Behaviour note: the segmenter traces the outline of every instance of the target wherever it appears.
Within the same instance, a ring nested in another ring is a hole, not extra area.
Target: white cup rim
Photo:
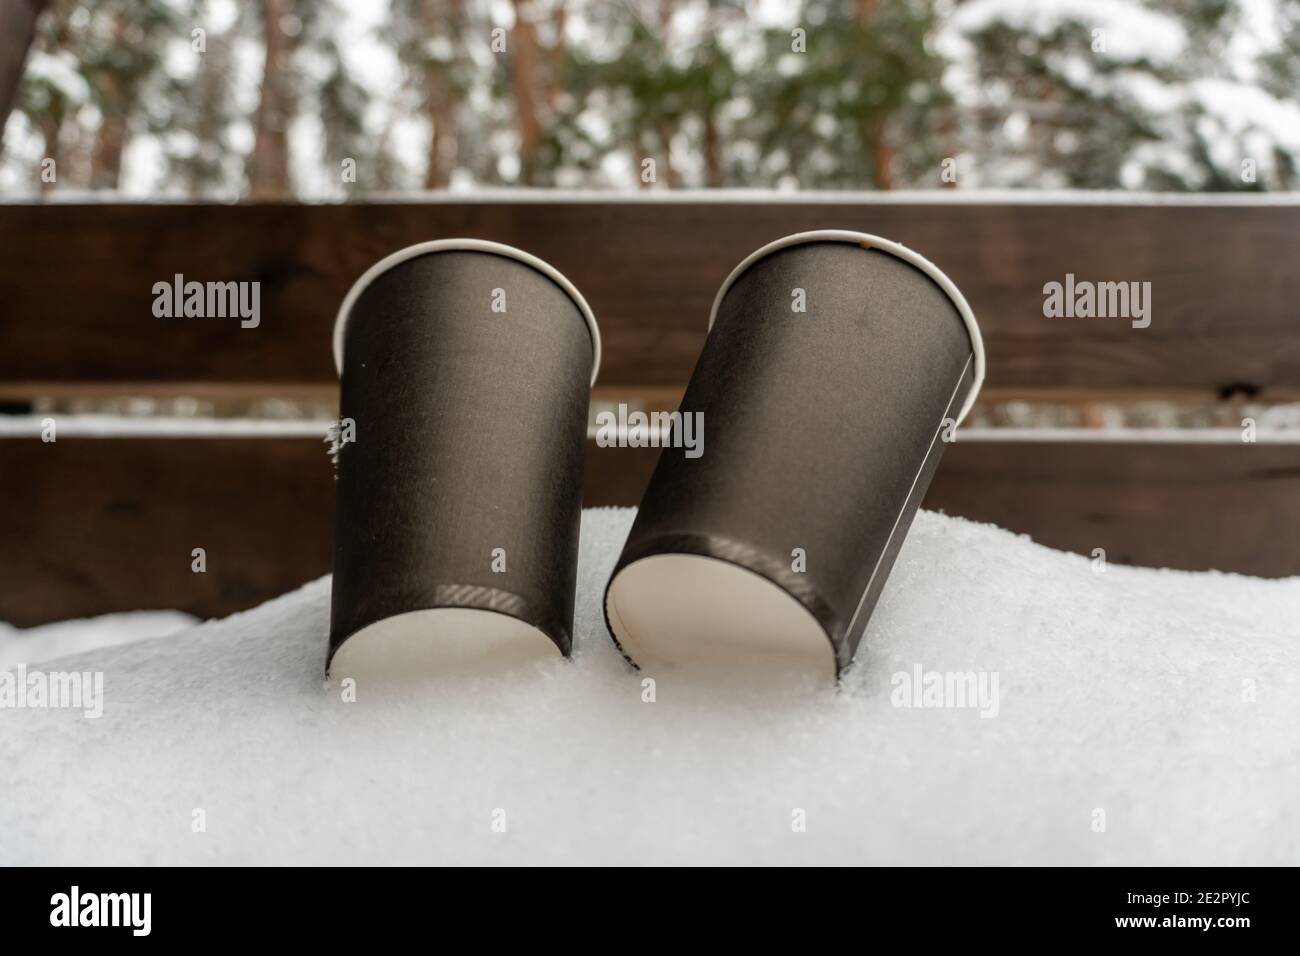
[[[542,259],[507,244],[486,240],[467,238],[450,238],[423,242],[404,247],[378,261],[357,279],[345,296],[337,314],[333,330],[333,353],[336,370],[341,376],[344,360],[344,340],[349,315],[358,298],[373,281],[388,270],[406,261],[426,254],[449,251],[475,251],[497,254],[525,263],[549,278],[562,288],[578,307],[588,327],[593,347],[593,357],[590,383],[595,384],[601,361],[601,340],[598,326],[592,309],[573,283],[557,269]]]

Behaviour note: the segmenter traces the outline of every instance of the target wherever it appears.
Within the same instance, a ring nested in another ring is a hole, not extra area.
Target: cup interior
[[[390,682],[453,675],[461,676],[505,672],[524,665],[563,657],[553,641],[542,631],[514,617],[497,612],[470,608],[436,608],[407,612],[377,621],[355,632],[339,646],[329,664],[330,678]]]
[[[688,672],[701,674],[768,671],[773,677],[796,678],[801,676],[828,682],[835,680],[836,664],[832,646],[824,630],[809,611],[776,584],[744,568],[716,558],[686,553],[660,553],[641,558],[622,569],[611,582],[606,597],[607,616],[615,638],[626,655],[647,673]]]

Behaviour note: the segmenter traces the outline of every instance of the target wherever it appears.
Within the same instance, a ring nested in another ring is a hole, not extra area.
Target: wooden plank
[[[334,378],[328,335],[343,292],[370,263],[407,243],[467,235],[504,241],[542,256],[570,276],[591,302],[604,331],[603,385],[678,386],[688,378],[700,349],[712,296],[732,267],[758,245],[794,231],[830,227],[861,229],[903,241],[938,262],[966,293],[986,333],[991,388],[1293,389],[1300,383],[1300,238],[1300,203],[1143,204],[886,201],[869,196],[835,201],[576,201],[426,202],[331,205],[0,205],[0,305],[0,381],[326,383]],[[156,319],[152,314],[152,286],[179,273],[192,280],[261,281],[261,325],[247,330],[231,319]],[[1070,274],[1093,281],[1151,281],[1153,324],[1137,330],[1124,320],[1044,318],[1042,285]]]
[[[109,439],[64,437],[48,445],[35,438],[0,440],[7,466],[0,471],[0,494],[8,503],[0,512],[0,582],[0,618],[22,627],[51,620],[152,607],[171,607],[204,617],[228,614],[285,592],[329,570],[332,541],[332,468],[321,441],[308,439]],[[193,548],[205,548],[207,573],[191,571]]]
[[[277,595],[330,570],[333,474],[320,442],[311,438],[71,438],[47,445],[34,438],[1,438],[0,508],[0,619],[24,626],[51,620],[148,607],[176,607],[202,616],[223,615]],[[1181,445],[959,442],[948,449],[925,506],[999,524],[1052,546],[1087,554],[1100,546],[1111,562],[1198,569],[1217,568],[1269,576],[1300,574],[1300,445]],[[655,449],[601,449],[590,445],[585,495],[588,505],[636,504],[657,458]],[[191,550],[206,548],[207,573],[191,572]]]
[[[1088,555],[1102,547],[1109,563],[1201,570],[1216,569],[1270,577],[1300,575],[1300,444],[1166,444],[1085,442],[959,442],[948,449],[924,506],[1009,528],[1051,547]]]

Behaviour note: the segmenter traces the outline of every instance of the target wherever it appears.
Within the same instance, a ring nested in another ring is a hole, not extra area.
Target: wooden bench
[[[332,400],[336,390],[329,335],[345,289],[375,260],[404,245],[433,238],[471,235],[516,245],[552,262],[584,292],[601,323],[605,355],[596,397],[671,405],[694,367],[714,292],[733,266],[753,249],[788,232],[827,227],[858,229],[900,240],[936,261],[966,293],[981,323],[989,356],[984,404],[1016,400],[1091,403],[1143,399],[1287,402],[1300,398],[1300,203],[1253,198],[1088,199],[976,201],[947,192],[930,196],[867,195],[580,198],[549,194],[338,205],[33,204],[0,206],[0,400],[10,412],[25,412],[34,399],[122,395],[281,396]],[[0,618],[20,625],[141,607],[174,607],[209,617],[247,607],[329,571],[333,473],[315,424],[291,425],[266,435],[236,424],[209,435],[184,425],[164,437],[126,424],[96,438],[87,425],[56,415],[58,441],[43,442],[25,417],[0,429]],[[1281,575],[1300,574],[1300,446],[1293,437],[1245,443],[1232,433],[1188,431],[1156,441],[1134,434],[1025,433],[973,428],[949,448],[925,505],[1030,534],[1044,544],[1088,554],[1101,547],[1111,562]],[[261,323],[246,330],[235,320],[159,319],[152,314],[152,286],[179,273],[188,279],[261,282]],[[1122,320],[1043,317],[1043,285],[1069,273],[1083,280],[1152,282],[1153,322],[1141,330]],[[658,450],[599,448],[589,444],[587,504],[636,504]],[[207,572],[191,572],[191,552],[206,550]]]

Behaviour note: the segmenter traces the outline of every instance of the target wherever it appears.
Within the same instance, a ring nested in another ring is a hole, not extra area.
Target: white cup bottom
[[[609,621],[624,652],[648,674],[677,671],[703,674],[768,671],[775,677],[810,677],[829,682],[835,679],[836,669],[832,645],[818,622],[796,599],[762,576],[725,561],[697,554],[656,554],[635,561],[617,574],[609,589],[606,602]]]
[[[518,619],[497,612],[467,608],[435,608],[404,613],[375,622],[351,635],[337,650],[329,666],[331,680],[345,679],[393,681],[450,675],[483,674],[506,671],[520,665],[561,657],[558,648],[542,631]]]

